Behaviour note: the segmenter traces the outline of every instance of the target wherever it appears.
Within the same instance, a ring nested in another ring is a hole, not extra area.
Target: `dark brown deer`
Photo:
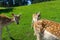
[[[11,39],[14,40],[10,35],[9,29],[8,29],[7,25],[9,25],[11,23],[16,22],[16,24],[19,24],[20,16],[21,15],[18,15],[12,14],[13,17],[11,18],[8,17],[3,14],[1,14],[0,17],[0,40],[2,40],[2,29],[5,25],[6,26],[7,32],[8,32]]]

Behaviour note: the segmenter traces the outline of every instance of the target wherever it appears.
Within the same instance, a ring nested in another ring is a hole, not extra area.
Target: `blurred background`
[[[7,7],[17,6],[28,5],[41,2],[50,1],[52,0],[0,0],[0,6]]]

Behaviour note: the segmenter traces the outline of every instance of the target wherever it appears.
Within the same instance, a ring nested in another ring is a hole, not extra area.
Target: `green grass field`
[[[0,11],[0,13],[4,14],[10,17],[11,17],[12,12],[13,13],[17,14],[21,14],[22,16],[21,17],[20,24],[18,25],[15,24],[17,23],[13,23],[9,25],[8,26],[10,30],[10,32],[13,38],[17,40],[36,40],[36,37],[32,34],[34,33],[32,28],[31,28],[32,14],[36,13],[34,12],[39,12],[40,10],[41,14],[41,18],[52,20],[58,22],[60,22],[60,0],[55,0],[57,1],[51,1],[39,3],[33,4],[29,6],[21,6],[15,7],[11,9],[5,10],[0,9],[1,10],[3,11]],[[6,33],[6,28],[4,26],[3,31],[2,35],[3,39],[4,40],[11,40],[9,37],[7,31]]]

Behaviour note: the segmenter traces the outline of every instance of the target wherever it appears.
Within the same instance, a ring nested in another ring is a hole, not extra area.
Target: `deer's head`
[[[19,24],[19,22],[21,15],[18,15],[12,14],[13,18],[13,22],[14,21],[17,23],[15,24]]]
[[[33,18],[32,16],[34,22],[40,19],[40,12],[33,14]]]

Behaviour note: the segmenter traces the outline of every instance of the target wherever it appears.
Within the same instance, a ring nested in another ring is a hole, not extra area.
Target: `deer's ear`
[[[19,14],[19,18],[21,15],[23,14]]]
[[[18,15],[19,19],[21,16],[22,15]]]
[[[38,12],[37,11],[37,15],[40,15],[42,13]]]
[[[23,14],[18,15],[21,16]]]

